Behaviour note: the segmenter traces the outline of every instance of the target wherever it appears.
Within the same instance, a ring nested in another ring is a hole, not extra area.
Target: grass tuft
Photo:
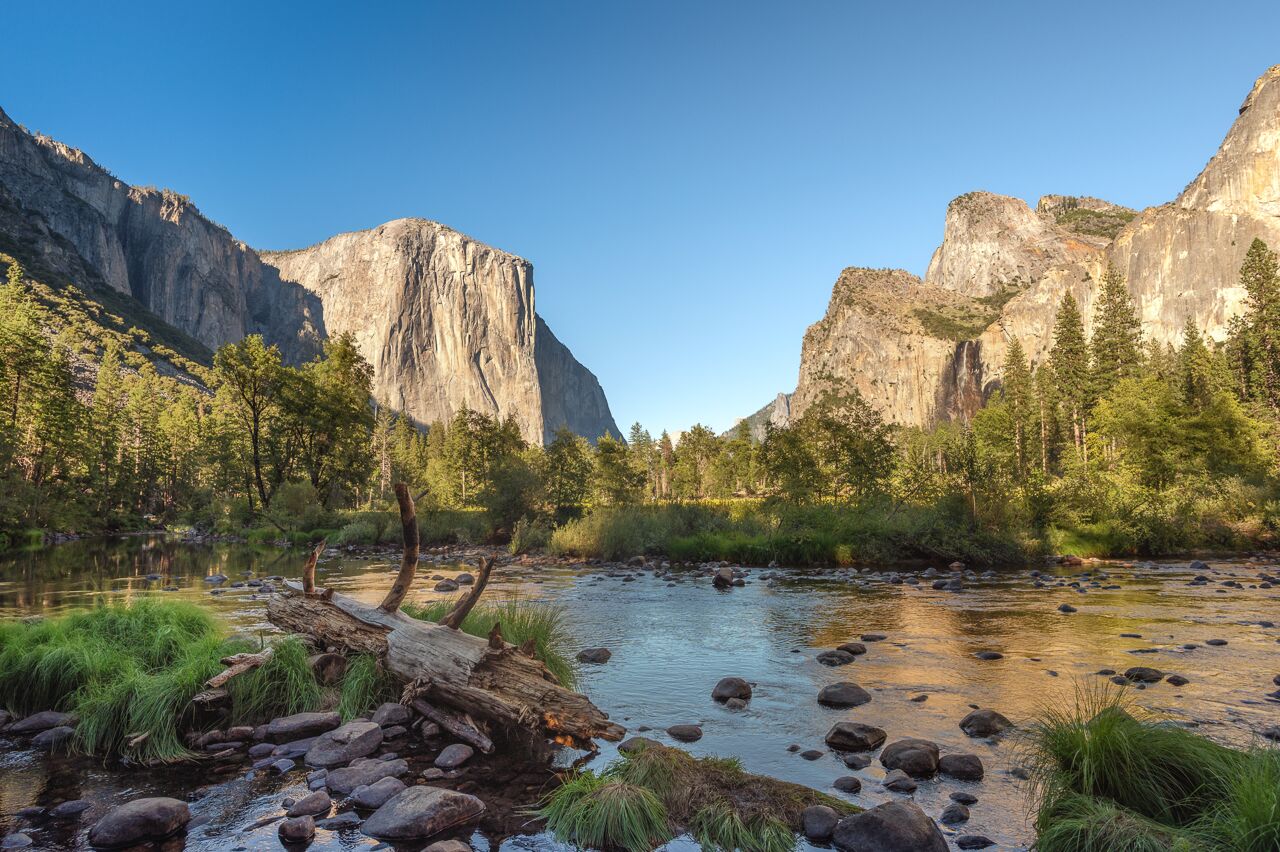
[[[377,659],[370,655],[359,655],[349,661],[342,684],[337,710],[344,722],[368,714],[380,704],[396,698],[395,681],[380,665]]]
[[[232,724],[253,724],[280,716],[317,710],[322,706],[323,694],[309,663],[309,650],[303,641],[296,637],[288,637],[274,644],[274,654],[266,663],[230,680],[227,684],[232,700]]]

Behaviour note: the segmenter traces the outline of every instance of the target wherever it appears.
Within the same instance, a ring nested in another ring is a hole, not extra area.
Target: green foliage
[[[140,760],[174,760],[188,756],[179,731],[189,702],[209,678],[223,669],[220,659],[230,653],[252,649],[243,642],[227,642],[207,612],[191,604],[144,599],[129,605],[101,607],[34,623],[0,623],[0,706],[21,714],[52,708],[73,712],[79,717],[74,748],[96,754],[127,753]],[[316,708],[321,699],[300,640],[279,642],[271,662],[230,682],[233,718],[248,723],[262,722],[278,714]]]
[[[349,660],[343,680],[337,710],[344,721],[367,715],[381,704],[398,698],[395,688],[396,680],[383,669],[376,658],[370,655],[359,655]]]
[[[1049,850],[1214,850],[1273,850],[1280,835],[1280,756],[1275,750],[1239,751],[1218,745],[1185,729],[1143,715],[1118,692],[1081,693],[1074,708],[1046,709],[1030,732],[1037,802],[1037,848]]]
[[[528,553],[532,551],[544,548],[549,544],[552,532],[550,525],[544,519],[535,519],[525,516],[520,519],[513,528],[508,550],[513,555]]]
[[[830,805],[839,815],[858,811],[856,807],[803,787],[745,773],[736,759],[695,758],[681,751],[654,744],[619,758],[600,772],[576,772],[546,798],[537,812],[560,839],[590,848],[635,850],[656,848],[672,838],[679,828],[688,828],[707,850],[754,852],[785,852],[794,848],[802,810],[812,804]]]
[[[534,643],[534,654],[558,680],[565,687],[572,688],[577,682],[578,670],[577,663],[572,651],[573,643],[565,627],[565,612],[561,605],[517,599],[511,599],[497,603],[480,603],[470,611],[460,627],[464,632],[477,637],[486,637],[496,624],[500,624],[504,641],[520,646],[530,640]],[[424,605],[405,603],[400,609],[412,618],[437,623],[455,605],[453,600],[440,600]]]

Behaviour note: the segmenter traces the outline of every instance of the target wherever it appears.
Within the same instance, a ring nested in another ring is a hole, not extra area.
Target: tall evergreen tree
[[[1050,356],[1059,404],[1063,407],[1063,414],[1071,429],[1072,439],[1078,455],[1086,459],[1087,415],[1091,400],[1091,385],[1089,349],[1079,308],[1072,295],[1068,292],[1063,298],[1056,317],[1053,335],[1054,341]]]
[[[1005,363],[1003,389],[1004,398],[1008,402],[1018,476],[1026,475],[1028,463],[1027,454],[1029,432],[1037,420],[1037,414],[1033,378],[1021,343],[1015,338],[1010,342]]]
[[[1239,374],[1242,383],[1241,392],[1244,398],[1263,403],[1280,414],[1280,264],[1275,253],[1260,239],[1253,239],[1240,271],[1240,282],[1247,295],[1247,311],[1243,322],[1236,327],[1230,348],[1233,371]]]
[[[1141,327],[1136,308],[1128,289],[1123,275],[1113,267],[1108,268],[1103,280],[1093,327],[1091,345],[1093,360],[1093,396],[1096,400],[1112,389],[1120,379],[1137,375],[1142,350]]]

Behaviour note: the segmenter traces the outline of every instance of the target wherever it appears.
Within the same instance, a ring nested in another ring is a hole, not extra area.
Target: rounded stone
[[[858,684],[851,682],[843,681],[824,686],[818,695],[818,702],[826,706],[842,708],[854,707],[870,702],[872,698],[870,694]]]
[[[743,679],[738,677],[725,677],[718,681],[712,691],[712,699],[719,702],[726,702],[731,699],[749,700],[753,694],[751,685]]]

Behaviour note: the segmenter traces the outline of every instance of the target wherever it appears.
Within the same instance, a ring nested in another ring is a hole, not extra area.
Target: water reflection
[[[780,571],[767,583],[756,570],[746,587],[717,592],[700,572],[676,572],[672,579],[645,572],[566,566],[501,566],[487,595],[552,600],[566,607],[568,629],[578,646],[607,646],[614,652],[609,663],[584,670],[583,687],[601,707],[635,731],[691,722],[703,725],[704,739],[687,747],[696,754],[737,755],[747,769],[824,789],[851,771],[831,754],[810,762],[787,750],[790,744],[823,749],[823,735],[835,721],[849,719],[875,724],[894,737],[919,736],[938,741],[945,751],[976,752],[988,768],[984,782],[931,781],[921,785],[914,799],[936,817],[953,791],[966,789],[981,799],[963,833],[984,833],[1010,849],[1030,843],[1024,783],[1011,773],[1019,764],[1016,738],[995,742],[967,739],[956,724],[973,706],[994,707],[1015,720],[1026,720],[1047,703],[1070,701],[1075,688],[1104,682],[1098,669],[1150,665],[1191,679],[1185,688],[1162,683],[1135,694],[1139,702],[1225,741],[1244,745],[1276,718],[1280,705],[1266,697],[1276,668],[1277,629],[1257,624],[1277,612],[1276,590],[1258,588],[1258,564],[1217,562],[1211,585],[1187,586],[1194,573],[1183,563],[1160,566],[1106,566],[1107,578],[1078,578],[1083,568],[1051,570],[1039,589],[1029,569],[969,580],[963,593],[932,590],[928,582],[894,585],[869,573]],[[238,629],[267,630],[264,595],[248,582],[299,572],[304,553],[137,538],[72,544],[0,560],[0,615],[58,614],[68,608],[150,594],[197,601],[223,614]],[[122,785],[151,784],[134,774],[84,772],[30,756],[8,755],[0,766],[0,831],[20,807],[69,799],[81,784],[89,797],[109,800],[129,797]],[[210,819],[187,841],[190,848],[221,848],[230,836],[248,848],[275,848],[274,827],[243,832],[260,815],[276,813],[281,783],[236,780],[196,806]],[[396,555],[325,559],[318,582],[373,603],[382,598],[395,572]],[[823,685],[854,680],[873,694],[873,702],[850,711],[820,707],[814,698]],[[756,693],[746,710],[731,711],[709,701],[711,687],[726,674],[753,681]],[[815,661],[815,654],[868,633],[886,634],[851,665],[828,669]],[[431,576],[453,576],[465,567],[450,559],[427,557],[410,599],[437,599]],[[852,801],[871,806],[888,797],[876,783],[883,773],[874,765],[858,772],[865,787]],[[344,848],[365,843],[358,833],[319,837],[317,849]],[[550,848],[545,840],[507,840],[508,848]],[[193,785],[177,771],[155,783]],[[212,588],[203,579],[217,573],[229,580]],[[1002,659],[980,660],[978,651],[997,651]],[[1209,637],[1229,640],[1225,647],[1206,647]],[[1070,615],[1056,611],[1064,601],[1079,609]],[[1242,588],[1220,585],[1233,577]]]

